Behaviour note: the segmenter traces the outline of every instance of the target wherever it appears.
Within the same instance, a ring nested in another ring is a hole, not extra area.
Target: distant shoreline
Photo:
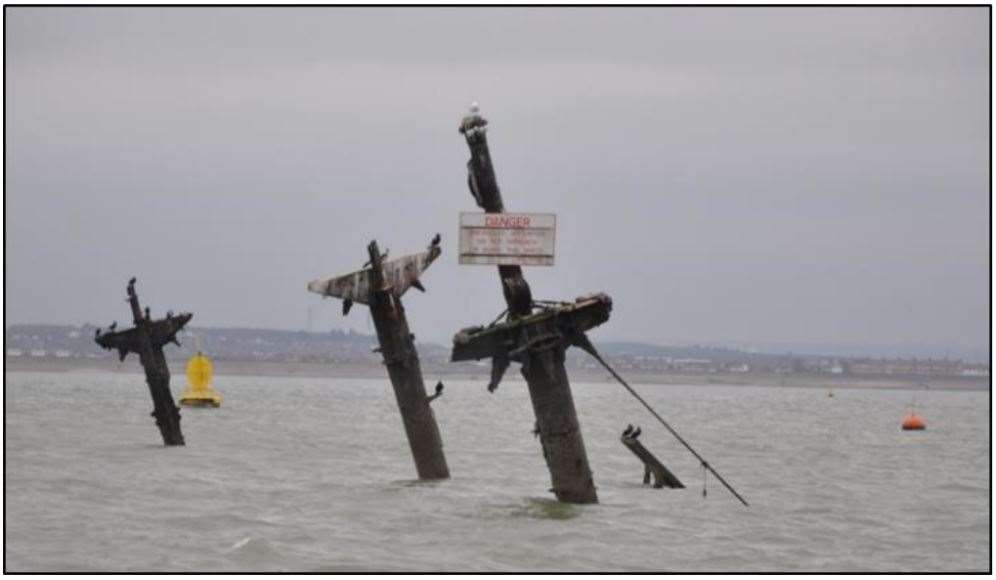
[[[988,391],[992,387],[989,378],[967,377],[944,377],[924,379],[920,377],[863,377],[836,375],[751,373],[747,374],[719,373],[689,374],[636,372],[623,370],[621,374],[634,384],[659,385],[775,386],[834,389],[895,389],[922,390],[924,382],[933,390],[957,390]],[[387,378],[383,365],[372,363],[324,363],[216,360],[214,364],[215,374],[221,376],[297,377],[307,378]],[[136,358],[130,357],[123,364],[111,359],[40,359],[5,357],[4,372],[81,373],[102,372],[128,374],[139,374],[143,372]],[[489,381],[490,365],[446,364],[422,363],[422,371],[427,383],[442,379],[479,381],[484,385]],[[569,377],[576,382],[612,382],[612,378],[605,372],[588,369],[568,368]],[[171,372],[175,380],[184,381],[184,360],[171,360]],[[513,368],[508,377],[512,378]]]

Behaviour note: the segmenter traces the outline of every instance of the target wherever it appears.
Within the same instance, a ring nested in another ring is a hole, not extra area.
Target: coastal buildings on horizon
[[[749,375],[754,374],[932,378],[987,378],[991,375],[988,362],[945,356],[841,356],[829,354],[759,352],[714,346],[665,346],[639,342],[607,342],[600,343],[600,348],[621,369],[645,373],[707,375]],[[374,336],[350,330],[334,330],[323,332],[293,331],[265,329],[193,327],[181,336],[181,348],[170,348],[166,356],[184,361],[196,352],[198,344],[216,360],[293,363],[360,364],[379,365],[379,355],[372,350],[377,344]],[[91,360],[112,359],[115,355],[99,348],[93,341],[96,326],[46,325],[17,324],[5,329],[4,346],[6,360],[32,359]],[[419,354],[428,364],[449,364],[450,347],[431,342],[418,342]],[[577,368],[594,368],[595,363],[575,348],[568,352],[567,365]]]

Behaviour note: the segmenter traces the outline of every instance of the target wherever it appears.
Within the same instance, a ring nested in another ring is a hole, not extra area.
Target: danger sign
[[[547,213],[533,214],[497,214],[464,212],[460,214],[459,264],[554,266],[556,215]]]

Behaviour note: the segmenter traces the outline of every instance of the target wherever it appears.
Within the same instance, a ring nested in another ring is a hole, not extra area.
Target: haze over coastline
[[[135,274],[153,311],[190,310],[203,326],[371,330],[366,312],[341,317],[340,304],[305,293],[307,280],[360,267],[372,236],[396,255],[422,248],[436,231],[443,234],[443,257],[425,276],[428,294],[407,296],[409,316],[420,337],[445,345],[456,330],[503,308],[493,269],[456,266],[456,214],[476,209],[466,189],[466,148],[455,126],[473,99],[492,123],[489,139],[510,210],[558,212],[557,266],[528,271],[537,298],[564,298],[602,289],[614,297],[613,319],[592,338],[751,348],[826,352],[821,345],[917,349],[975,358],[989,353],[989,8],[715,9],[390,9],[42,8],[6,8],[6,323],[106,323],[122,313],[123,283]]]

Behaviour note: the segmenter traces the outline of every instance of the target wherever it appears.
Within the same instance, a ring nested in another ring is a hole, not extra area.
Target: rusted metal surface
[[[127,292],[135,326],[128,330],[116,331],[116,322],[110,327],[108,332],[96,331],[95,340],[104,349],[117,350],[121,361],[130,353],[137,353],[144,369],[154,406],[152,415],[156,420],[165,444],[169,446],[186,444],[180,428],[180,414],[169,388],[170,375],[162,347],[171,342],[179,346],[176,335],[193,318],[191,313],[173,314],[169,311],[164,319],[152,320],[148,308],[141,310],[137,294],[134,287],[136,279],[132,278],[128,283]]]
[[[390,261],[382,261],[381,271],[385,286],[384,290],[399,298],[410,288],[414,287],[424,292],[424,288],[419,279],[421,275],[441,253],[437,240],[426,251],[401,257]],[[308,284],[308,290],[321,295],[341,298],[344,302],[344,315],[348,312],[353,303],[369,304],[374,289],[371,280],[373,270],[368,267],[361,270],[344,275],[314,280]]]
[[[574,343],[574,338],[608,320],[612,305],[611,300],[607,295],[601,293],[577,298],[575,302],[549,305],[539,305],[536,313],[487,326],[476,326],[463,329],[453,337],[452,362],[492,358],[492,380],[487,389],[494,392],[509,363],[516,362],[525,365],[530,364],[529,352],[538,351]],[[547,369],[547,374],[554,374],[553,369]]]
[[[377,333],[380,348],[394,391],[419,478],[428,480],[449,478],[449,472],[442,446],[442,439],[430,403],[443,393],[442,383],[437,384],[435,395],[427,396],[413,335],[410,331],[401,298],[408,288],[414,287],[424,291],[418,277],[441,253],[438,234],[425,252],[407,256],[391,261],[385,261],[375,240],[368,245],[369,267],[343,276],[314,281],[308,284],[309,291],[328,296],[335,296],[344,299],[344,313],[348,312],[350,303],[357,302],[369,305]]]
[[[552,490],[560,501],[575,503],[597,503],[598,499],[564,365],[565,350],[569,345],[581,343],[584,331],[607,320],[612,302],[604,295],[582,299],[572,304],[536,305],[519,265],[501,264],[498,271],[507,308],[507,323],[465,329],[454,337],[453,360],[492,358],[492,375],[489,390],[494,390],[510,362],[520,362],[522,374],[528,385],[536,419],[536,432],[541,441],[543,454],[551,474]],[[461,123],[460,132],[465,136],[471,155],[468,165],[468,186],[477,204],[488,213],[499,214],[505,210],[497,183],[486,138],[487,122],[474,107]]]
[[[639,458],[644,465],[644,476],[643,481],[644,485],[649,484],[652,473],[654,480],[653,488],[659,488],[667,487],[672,488],[685,488],[682,482],[651,453],[646,449],[638,439],[641,433],[639,426],[634,430],[631,425],[621,434],[621,442],[635,455]]]

